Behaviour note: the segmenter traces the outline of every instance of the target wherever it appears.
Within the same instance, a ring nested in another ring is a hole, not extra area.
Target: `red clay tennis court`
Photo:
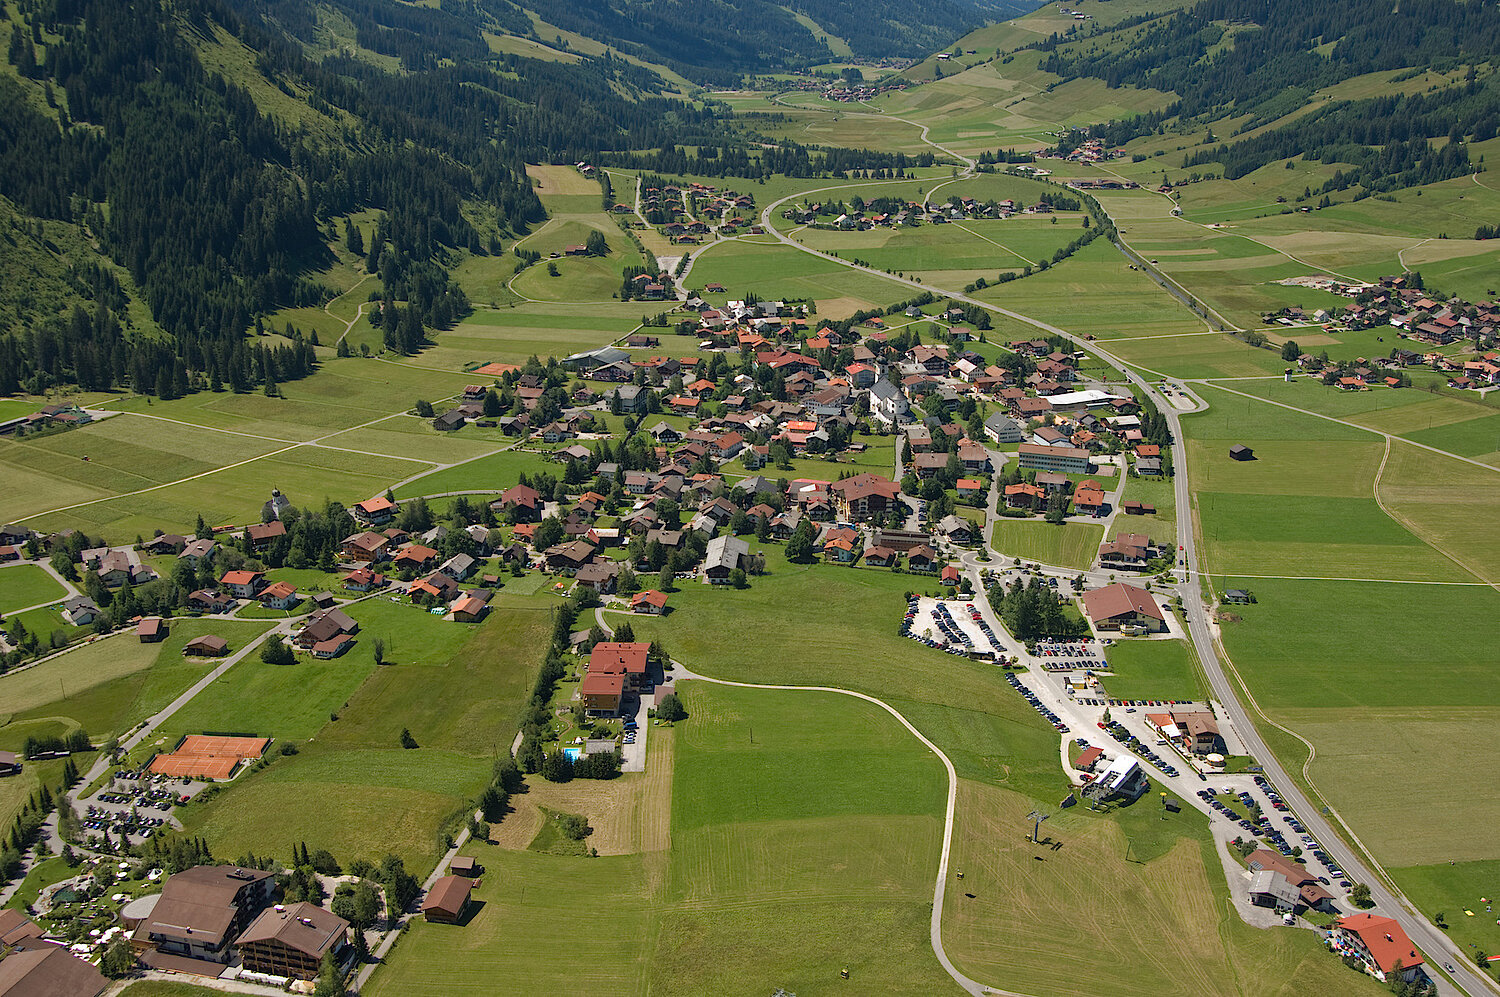
[[[228,779],[242,761],[261,757],[269,743],[268,739],[262,738],[209,735],[187,735],[174,753],[156,756],[150,767],[150,771],[171,776]]]

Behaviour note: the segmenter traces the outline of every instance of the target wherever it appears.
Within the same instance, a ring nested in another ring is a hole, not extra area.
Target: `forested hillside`
[[[720,85],[730,84],[737,75],[813,65],[832,60],[833,52],[795,15],[802,14],[831,35],[843,40],[856,58],[920,58],[988,20],[1004,19],[1036,8],[1035,0],[926,0],[920,4],[901,0],[799,0],[785,5],[769,0],[607,0],[597,3],[545,4],[521,0],[555,25],[604,41],[637,55],[663,62],[691,78]]]
[[[1163,111],[1097,127],[1094,133],[1116,144],[1167,126],[1190,130],[1223,121],[1222,144],[1190,154],[1184,165],[1220,163],[1231,180],[1273,161],[1304,154],[1311,159],[1355,164],[1337,182],[1381,190],[1450,178],[1472,171],[1464,140],[1485,140],[1496,135],[1500,88],[1493,61],[1500,53],[1500,8],[1451,0],[1419,0],[1384,6],[1353,0],[1311,5],[1295,0],[1205,0],[1170,15],[1133,18],[1105,31],[1084,27],[1036,44],[1046,53],[1040,67],[1067,78],[1096,77],[1113,87],[1127,85],[1173,92],[1179,99]],[[1430,69],[1441,71],[1468,70],[1465,84],[1426,94],[1394,93],[1369,99],[1337,101],[1287,122],[1279,120],[1302,110],[1314,92],[1371,72]],[[1276,125],[1246,140],[1235,137],[1270,124]],[[1448,139],[1446,148],[1430,147],[1428,139]]]
[[[446,268],[463,253],[490,253],[544,215],[524,171],[525,161],[570,160],[608,149],[646,148],[718,134],[714,115],[700,106],[656,97],[660,79],[621,60],[587,60],[569,65],[491,54],[480,31],[503,27],[478,4],[462,4],[464,15],[386,0],[339,5],[368,45],[316,61],[305,54],[318,29],[304,3],[248,0],[231,7],[214,0],[27,0],[6,24],[8,73],[0,73],[0,195],[9,202],[0,250],[8,286],[26,286],[35,272],[40,294],[0,294],[0,317],[16,335],[0,336],[0,394],[67,381],[100,390],[125,383],[168,397],[220,383],[242,390],[305,375],[316,361],[306,343],[257,348],[244,335],[260,317],[285,306],[320,305],[332,292],[308,277],[324,263],[337,232],[330,220],[359,209],[381,212],[367,263],[381,278],[386,305],[381,312],[390,345],[409,350],[468,309]],[[238,74],[211,71],[198,55],[205,46],[232,47],[254,65]],[[370,55],[394,54],[400,65],[383,66]]]

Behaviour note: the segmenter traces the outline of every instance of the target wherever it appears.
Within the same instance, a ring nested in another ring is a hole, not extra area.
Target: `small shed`
[[[453,874],[467,877],[471,877],[478,874],[480,867],[472,856],[456,855],[450,863],[450,870]]]
[[[1232,459],[1243,461],[1254,460],[1255,458],[1253,450],[1245,445],[1239,444],[1235,444],[1229,448],[1229,454]]]
[[[1247,590],[1237,589],[1230,589],[1225,592],[1223,600],[1225,603],[1245,605],[1251,603],[1252,599],[1251,595]]]

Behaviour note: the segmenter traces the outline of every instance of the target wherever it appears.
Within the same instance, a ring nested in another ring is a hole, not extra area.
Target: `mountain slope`
[[[359,210],[380,212],[366,266],[380,275],[388,346],[409,350],[468,307],[446,270],[469,253],[484,253],[544,216],[522,163],[587,156],[603,149],[645,148],[716,135],[714,115],[683,102],[658,99],[659,76],[620,60],[584,60],[571,66],[490,53],[482,31],[505,27],[478,4],[460,5],[462,14],[387,0],[309,4],[245,0],[232,7],[213,1],[46,0],[19,13],[1,7],[9,71],[0,73],[0,193],[21,213],[20,232],[0,243],[0,268],[10,286],[37,286],[38,294],[5,296],[0,311],[0,394],[67,381],[101,391],[123,383],[168,397],[220,382],[241,390],[305,375],[316,361],[306,343],[267,349],[243,338],[260,317],[287,306],[319,306],[332,293],[309,276],[328,261],[337,219]],[[74,253],[97,254],[96,267],[37,251],[34,220],[45,220]],[[330,17],[354,29],[355,42],[310,58]],[[141,313],[136,296],[154,319],[135,332],[119,313]],[[63,321],[73,303],[90,310],[89,321]]]
[[[1356,0],[1310,5],[1293,0],[1204,0],[1167,16],[1143,15],[1103,30],[1083,25],[1035,44],[1044,54],[1039,67],[1064,78],[1094,77],[1116,86],[1146,87],[1175,93],[1179,99],[1165,111],[1097,128],[1095,133],[1115,145],[1164,127],[1188,132],[1213,123],[1226,142],[1188,154],[1183,165],[1222,164],[1231,179],[1292,155],[1357,166],[1338,181],[1376,191],[1451,178],[1472,171],[1465,142],[1486,140],[1497,134],[1500,87],[1493,62],[1500,53],[1500,8],[1447,0],[1415,0],[1381,8]],[[1463,70],[1469,73],[1457,84],[1426,94],[1392,93],[1361,100],[1334,102],[1305,114],[1309,98],[1318,91],[1362,75],[1383,71]]]

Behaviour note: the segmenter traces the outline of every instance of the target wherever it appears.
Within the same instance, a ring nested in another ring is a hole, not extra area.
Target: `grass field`
[[[235,651],[264,632],[270,624],[216,620],[173,619],[168,638],[159,644],[141,644],[131,632],[81,646],[40,664],[0,678],[0,698],[10,722],[0,728],[0,740],[9,740],[10,729],[25,721],[60,722],[67,730],[80,725],[98,740],[120,732],[164,706],[214,667],[211,661],[183,658],[182,647],[193,637],[211,633],[224,637]]]
[[[1195,992],[1234,995],[1298,992],[1379,993],[1375,981],[1351,973],[1328,954],[1311,932],[1258,930],[1245,925],[1226,900],[1227,886],[1219,859],[1208,842],[1202,816],[1191,807],[1161,822],[1161,809],[1149,796],[1110,820],[1099,820],[1080,808],[1054,814],[1043,835],[1061,846],[1038,848],[1026,840],[1028,800],[1016,795],[962,780],[957,808],[966,815],[954,844],[952,866],[965,872],[961,888],[947,891],[944,939],[957,966],[971,976],[1026,993],[1159,995],[1164,979]],[[1154,825],[1152,853],[1138,854],[1122,832],[1122,824]]]
[[[1201,670],[1192,647],[1182,640],[1142,640],[1120,639],[1108,650],[1109,669],[1115,674],[1104,679],[1105,687],[1112,698],[1200,700],[1206,692]]]
[[[486,845],[468,846],[487,870],[477,897],[485,904],[465,928],[416,923],[372,982],[372,994],[459,994],[495,978],[523,978],[535,989],[569,989],[583,971],[591,994],[732,992],[753,980],[757,989],[785,986],[810,995],[845,989],[837,971],[847,965],[854,980],[878,981],[881,993],[940,993],[950,985],[927,944],[928,909],[941,829],[943,774],[937,760],[881,710],[844,696],[719,688],[690,682],[681,692],[692,716],[673,731],[652,731],[648,773],[621,781],[650,779],[652,764],[671,765],[674,778],[633,803],[640,811],[661,809],[671,826],[670,852],[654,847],[592,859]],[[577,933],[568,962],[546,958],[530,940],[529,924],[569,922],[579,895],[589,896],[589,931]],[[713,791],[726,778],[741,789],[734,795]],[[615,785],[579,786],[567,786],[609,795]]]
[[[19,564],[0,569],[0,615],[10,613],[18,609],[64,598],[68,594],[61,584],[39,566],[28,564]]]
[[[1001,518],[996,523],[991,541],[994,549],[1005,557],[1063,567],[1086,569],[1097,559],[1099,545],[1104,538],[1104,526],[1074,523],[1055,525],[1039,521]]]
[[[189,810],[185,821],[191,833],[205,835],[216,854],[232,856],[264,848],[266,826],[273,823],[288,841],[306,839],[312,847],[326,847],[344,862],[360,856],[376,859],[392,850],[414,871],[425,871],[439,854],[436,827],[484,788],[494,757],[508,746],[550,627],[549,600],[500,594],[487,621],[477,626],[445,623],[412,607],[371,599],[348,610],[363,623],[358,645],[342,658],[278,668],[255,661],[242,663],[251,684],[264,684],[266,702],[245,713],[247,699],[230,686],[207,689],[200,719],[240,728],[239,717],[255,717],[278,737],[314,737],[296,754],[237,781],[220,797]],[[375,635],[386,638],[388,665],[375,669],[370,649]],[[408,728],[420,747],[403,751],[399,733]],[[189,722],[200,707],[197,698],[184,711]]]

